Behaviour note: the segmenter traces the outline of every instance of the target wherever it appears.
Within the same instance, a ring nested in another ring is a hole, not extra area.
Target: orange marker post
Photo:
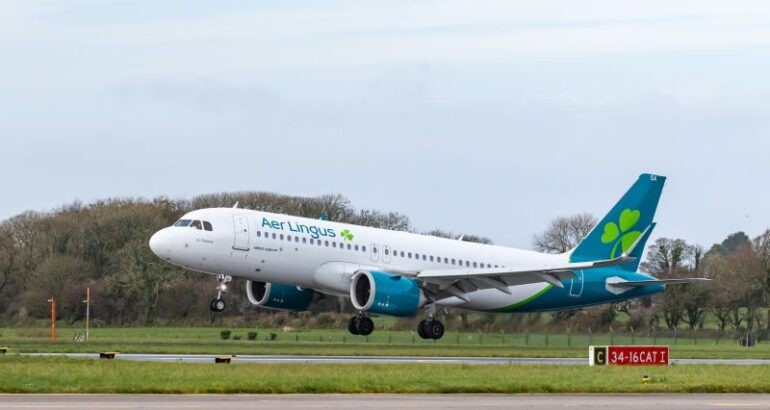
[[[55,335],[56,313],[56,302],[55,298],[52,298],[47,301],[51,303],[51,322],[52,320],[51,327],[51,343],[55,342]]]

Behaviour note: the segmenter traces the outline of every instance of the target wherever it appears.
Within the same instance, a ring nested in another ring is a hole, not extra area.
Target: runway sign
[[[660,365],[667,366],[669,363],[669,346],[589,346],[589,365],[593,366],[606,365],[643,365],[647,366],[654,365]]]

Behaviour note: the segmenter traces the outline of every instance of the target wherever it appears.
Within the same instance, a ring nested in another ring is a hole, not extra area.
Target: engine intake
[[[377,271],[357,271],[351,279],[350,295],[353,306],[358,310],[395,316],[408,317],[414,316],[418,308],[425,304],[426,299],[416,280],[400,275]]]
[[[312,301],[315,291],[308,289],[303,289],[295,286],[248,280],[246,288],[248,300],[255,306],[280,310],[297,311],[302,311],[306,310]]]

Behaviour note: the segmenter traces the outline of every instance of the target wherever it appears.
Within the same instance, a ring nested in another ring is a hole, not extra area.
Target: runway
[[[513,357],[423,357],[401,356],[313,356],[291,355],[238,355],[233,358],[232,363],[316,363],[339,364],[370,364],[427,363],[481,365],[588,365],[588,358],[535,358]],[[197,354],[127,354],[119,353],[115,358],[120,360],[162,362],[201,363],[213,363],[217,355]],[[770,359],[671,359],[670,364],[681,365],[705,364],[710,365],[770,365]],[[36,356],[64,356],[74,358],[99,358],[99,353],[23,353],[19,355]]]
[[[308,409],[321,410],[358,409],[362,408],[438,410],[453,409],[520,409],[549,410],[556,408],[563,409],[597,409],[648,410],[653,406],[657,408],[682,410],[735,408],[770,409],[770,395],[700,394],[646,394],[642,395],[594,394],[566,395],[559,394],[541,395],[342,395],[335,394],[329,395],[39,395],[29,394],[25,395],[0,395],[0,410],[45,409],[86,409],[90,410],[111,409],[196,409],[226,408],[230,410],[246,409],[275,410]]]

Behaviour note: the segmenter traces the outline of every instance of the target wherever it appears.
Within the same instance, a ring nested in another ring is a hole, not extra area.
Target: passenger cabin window
[[[198,220],[194,220],[190,225],[191,228],[196,228],[194,229],[202,230],[202,228],[201,221]]]
[[[207,221],[203,221],[203,226],[206,231],[213,231],[213,228],[211,223]]]
[[[174,225],[174,226],[179,227],[186,227],[190,225],[191,220],[187,219],[179,219]]]

